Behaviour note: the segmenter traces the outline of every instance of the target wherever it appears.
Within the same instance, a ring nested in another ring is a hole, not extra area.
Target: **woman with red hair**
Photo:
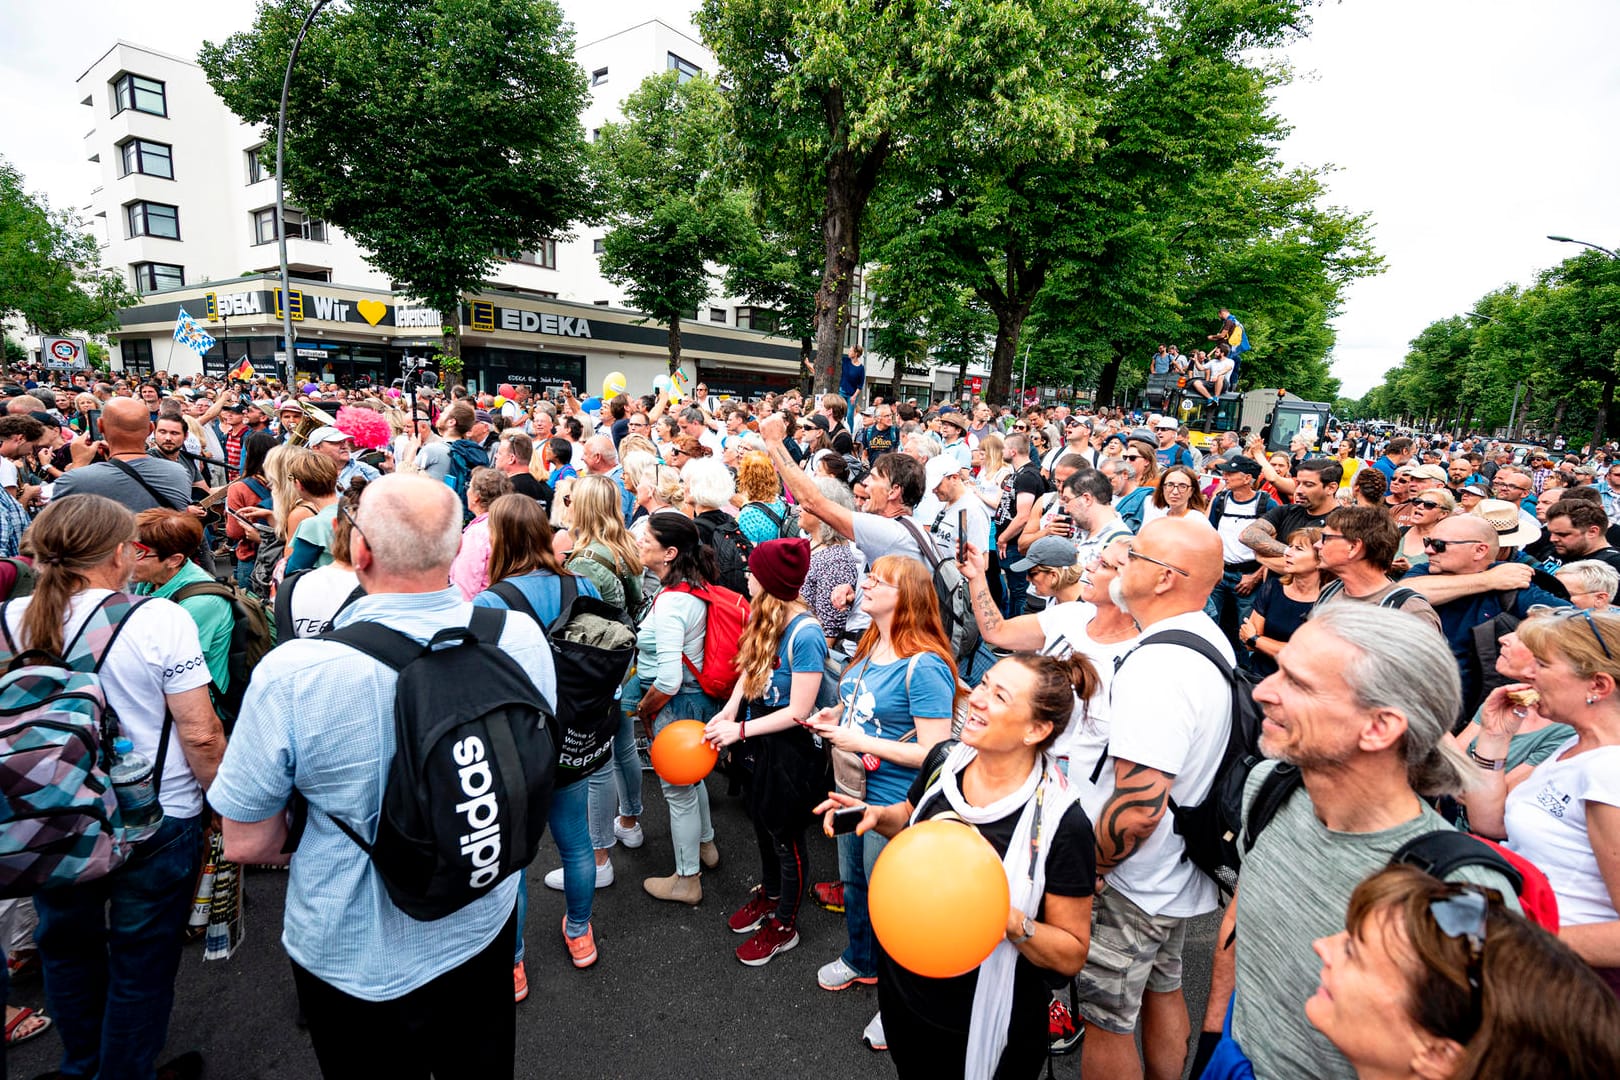
[[[807,722],[831,746],[838,790],[870,806],[884,806],[904,801],[930,747],[950,737],[958,677],[930,574],[922,562],[908,556],[888,555],[875,560],[862,584],[861,609],[872,618],[839,685],[839,704],[819,711]],[[867,881],[886,839],[871,830],[860,837],[849,833],[837,838],[849,943],[842,955],[819,969],[818,980],[823,989],[841,990],[857,982],[871,986],[877,982],[874,938],[867,907]],[[876,1049],[884,1045],[879,1019],[874,1017],[866,1038]]]

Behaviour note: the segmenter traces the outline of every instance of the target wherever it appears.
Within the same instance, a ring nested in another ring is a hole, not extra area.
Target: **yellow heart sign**
[[[366,299],[357,302],[355,306],[359,314],[372,326],[376,326],[387,313],[388,309],[387,305],[376,300]]]

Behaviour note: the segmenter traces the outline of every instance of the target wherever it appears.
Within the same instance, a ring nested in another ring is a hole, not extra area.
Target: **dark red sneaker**
[[[747,934],[758,930],[774,913],[779,903],[778,899],[765,897],[762,884],[751,891],[749,900],[728,919],[728,926],[734,933]]]
[[[763,966],[779,953],[792,949],[799,943],[799,936],[794,928],[784,926],[771,916],[755,934],[735,950],[737,958],[746,966]]]
[[[845,911],[843,882],[837,881],[815,883],[812,891],[815,902],[821,907],[833,913],[841,913]]]

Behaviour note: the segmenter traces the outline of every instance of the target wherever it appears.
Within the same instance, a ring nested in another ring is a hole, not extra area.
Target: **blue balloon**
[[[603,403],[601,398],[597,396],[592,396],[583,400],[581,404],[585,411],[595,413],[600,411]]]

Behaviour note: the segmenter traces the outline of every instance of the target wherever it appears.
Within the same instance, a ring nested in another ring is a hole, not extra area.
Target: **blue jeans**
[[[244,591],[249,591],[255,559],[250,558],[246,560],[236,560],[234,574],[236,585]]]
[[[837,837],[840,874],[844,887],[844,905],[849,943],[841,958],[859,977],[876,976],[874,938],[867,903],[867,887],[874,863],[888,841],[872,830],[861,837],[846,833]]]
[[[550,803],[548,826],[562,856],[566,910],[565,931],[568,937],[579,938],[589,929],[594,899],[595,863],[590,843],[587,815],[588,787],[585,782],[577,781],[554,790]],[[525,956],[524,931],[528,902],[527,869],[521,872],[516,909],[517,929],[513,963],[521,962]]]
[[[677,875],[696,876],[701,870],[699,854],[700,843],[713,842],[714,836],[707,787],[703,781],[689,785],[675,785],[659,779],[668,804]],[[676,694],[658,713],[653,726],[653,737],[676,720],[693,719],[705,722],[717,711],[714,701],[701,691],[684,691]]]
[[[1009,619],[1022,615],[1027,595],[1027,572],[1014,571],[1004,564],[1003,569],[1006,592],[1004,600],[1004,616]],[[1022,558],[1014,548],[1009,553],[1009,562],[1015,562]]]
[[[620,726],[613,740],[611,760],[588,777],[590,838],[593,848],[600,851],[612,848],[616,842],[613,826],[616,816],[639,817],[643,811],[642,796],[642,767],[640,755],[636,748],[634,711],[627,711],[622,714]]]
[[[981,638],[970,661],[969,670],[963,673],[965,681],[971,686],[976,687],[985,675],[999,660],[989,644]]]
[[[176,976],[201,859],[204,815],[188,818],[165,817],[157,833],[137,847],[129,861],[117,871],[93,882],[38,893],[34,898],[39,920],[37,939],[45,976],[47,1001],[63,1043],[62,1076],[122,1080],[152,1080],[157,1058],[166,1041]]]
[[[1222,617],[1229,604],[1236,609],[1236,622],[1230,627],[1230,636],[1235,638],[1237,630],[1253,611],[1258,586],[1246,595],[1239,594],[1236,589],[1244,574],[1235,570],[1227,570],[1213,588],[1204,610],[1206,614],[1222,628],[1223,632],[1228,632],[1228,627],[1222,623]],[[1244,650],[1238,649],[1238,655],[1244,655]]]

